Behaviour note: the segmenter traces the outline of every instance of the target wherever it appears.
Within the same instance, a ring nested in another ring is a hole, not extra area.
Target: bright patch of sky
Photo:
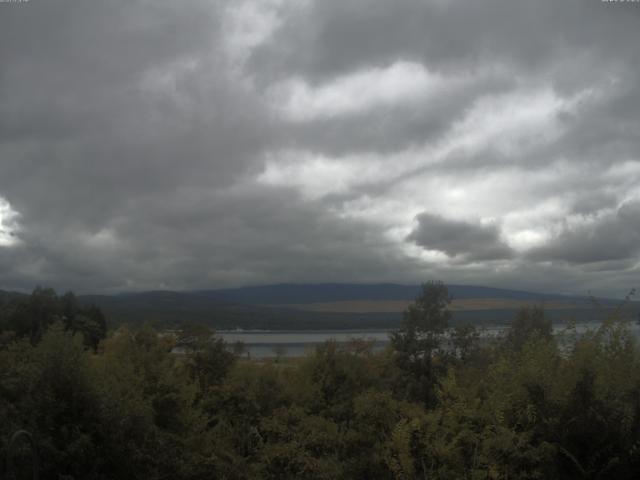
[[[225,52],[234,67],[241,68],[253,50],[268,39],[282,24],[282,19],[280,12],[285,6],[283,0],[261,0],[257,1],[241,0],[229,4],[225,9],[222,28],[223,32],[222,38]],[[306,2],[300,1],[299,9]]]
[[[0,247],[7,247],[12,246],[18,243],[17,234],[18,225],[17,224],[18,213],[12,209],[10,204],[4,199],[0,197]]]
[[[357,112],[380,106],[425,99],[441,94],[447,89],[461,82],[461,78],[452,81],[439,74],[429,72],[422,64],[400,61],[386,67],[373,68],[352,73],[336,79],[325,85],[312,86],[300,78],[293,78],[275,86],[271,92],[273,105],[292,121],[306,121],[321,117],[328,118]]]

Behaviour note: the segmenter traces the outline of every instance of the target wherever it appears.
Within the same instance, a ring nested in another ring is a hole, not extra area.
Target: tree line
[[[237,355],[207,328],[187,324],[179,335],[164,335],[149,326],[108,331],[104,316],[97,307],[78,305],[72,293],[59,296],[49,289],[36,289],[31,296],[10,300],[0,307],[0,454],[6,457],[8,438],[18,428],[30,431],[38,443],[42,478],[87,479],[408,479],[632,479],[640,473],[640,350],[627,325],[614,317],[606,319],[596,330],[579,335],[571,325],[558,337],[540,307],[521,310],[505,334],[489,341],[470,325],[449,328],[449,294],[442,282],[425,283],[421,294],[406,311],[385,352],[376,352],[366,340],[342,344],[328,341],[303,358],[274,361],[249,361]],[[17,478],[28,478],[29,461],[26,447],[16,453]]]

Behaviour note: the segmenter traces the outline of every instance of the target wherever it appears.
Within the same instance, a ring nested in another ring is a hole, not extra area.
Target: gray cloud
[[[252,192],[228,195],[195,191],[186,193],[161,209],[149,204],[139,205],[143,213],[132,212],[112,219],[105,229],[84,234],[75,230],[63,232],[56,238],[44,237],[41,230],[30,231],[23,236],[23,245],[10,250],[0,248],[0,265],[7,267],[4,279],[24,288],[39,283],[81,285],[83,289],[198,288],[214,285],[236,285],[271,282],[308,281],[316,276],[329,281],[339,281],[346,278],[371,282],[395,279],[395,269],[402,268],[406,274],[419,276],[420,267],[388,241],[380,236],[376,226],[362,222],[343,222],[302,202],[295,192],[252,188]]]
[[[549,243],[530,252],[531,258],[538,260],[558,260],[576,264],[587,264],[598,263],[603,265],[597,268],[604,270],[613,271],[627,268],[637,261],[640,250],[640,202],[636,201],[623,204],[616,210],[606,214],[588,223],[571,226],[566,225]]]
[[[290,128],[293,133],[290,140],[290,147],[312,150],[339,156],[349,154],[366,152],[389,153],[418,146],[430,140],[436,140],[446,132],[452,122],[461,118],[465,110],[477,97],[499,92],[512,86],[513,79],[495,74],[487,78],[479,78],[471,83],[450,89],[446,95],[439,95],[424,101],[413,101],[398,105],[390,105],[379,108],[374,111],[368,110],[338,117],[291,125]]]
[[[0,288],[29,289],[37,283],[92,292],[148,288],[197,288],[288,281],[418,281],[438,276],[447,281],[561,290],[626,290],[639,272],[637,186],[640,182],[640,60],[637,5],[574,0],[528,3],[493,0],[471,2],[357,0],[294,2],[195,0],[180,2],[135,0],[89,3],[76,0],[0,4],[0,207],[4,198],[18,216],[0,219]],[[433,262],[416,253],[416,245],[446,253],[450,259]],[[477,218],[474,224],[451,218]]]
[[[620,59],[618,47],[629,54],[634,47],[624,42],[635,34],[639,12],[630,5],[615,9],[598,1],[571,0],[560,4],[551,0],[529,4],[490,0],[472,3],[410,0],[401,0],[396,2],[352,0],[330,1],[313,2],[310,9],[297,9],[286,24],[271,41],[256,50],[252,59],[257,69],[267,71],[270,77],[279,77],[291,71],[318,80],[373,64],[388,63],[398,58],[418,59],[436,69],[464,70],[479,63],[501,59],[531,71],[542,69],[573,49],[601,54],[613,54],[612,62]],[[575,76],[564,76],[563,85],[585,81]]]
[[[458,220],[447,219],[440,216],[424,212],[417,216],[418,225],[410,234],[407,239],[427,249],[441,251],[452,257],[461,256],[470,261],[504,259],[512,256],[511,250],[505,243],[501,241],[499,229],[494,225],[484,225]]]

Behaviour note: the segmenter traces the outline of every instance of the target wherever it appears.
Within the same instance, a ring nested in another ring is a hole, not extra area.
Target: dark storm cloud
[[[558,260],[576,264],[587,264],[605,262],[604,269],[611,270],[616,270],[628,267],[637,262],[640,251],[640,202],[635,201],[623,204],[616,210],[585,224],[574,226],[566,226],[546,245],[530,252],[530,256],[537,260]]]
[[[489,0],[476,2],[352,0],[303,2],[198,0],[82,2],[78,0],[0,3],[0,208],[4,198],[16,213],[10,228],[0,227],[0,288],[30,288],[37,283],[92,292],[147,288],[198,288],[282,281],[418,281],[439,276],[447,281],[541,288],[597,288],[598,283],[626,288],[638,272],[638,196],[640,148],[640,59],[637,4],[610,4],[594,0],[523,2]],[[416,245],[446,253],[451,259],[437,263],[415,256]],[[550,238],[550,242],[530,248],[527,238]],[[417,228],[407,237],[413,215],[421,210]],[[271,184],[263,178],[267,165],[277,174]],[[478,217],[476,224],[452,219]],[[233,15],[241,22],[234,32]]]
[[[3,284],[25,286],[34,282],[98,288],[132,285],[151,276],[153,244],[143,254],[145,237],[116,237],[121,224],[140,223],[181,200],[185,189],[216,189],[229,184],[254,167],[256,159],[271,140],[271,123],[264,108],[223,72],[226,62],[219,51],[221,6],[208,2],[116,2],[91,5],[74,0],[2,6],[0,21],[0,55],[3,61],[0,85],[0,193],[20,215],[20,245],[3,252]],[[93,271],[91,283],[82,278]],[[186,252],[171,252],[182,257]]]
[[[499,229],[494,225],[482,225],[464,221],[448,219],[425,212],[417,216],[418,225],[407,239],[427,249],[441,251],[452,257],[461,256],[470,261],[503,259],[511,257],[512,253],[509,247],[501,241]]]
[[[635,49],[629,39],[635,32],[640,11],[632,6],[626,5],[616,9],[597,0],[571,0],[559,3],[552,0],[537,2],[508,2],[501,0],[489,0],[474,2],[403,0],[392,2],[381,0],[330,0],[313,3],[310,9],[298,9],[292,18],[271,41],[256,50],[252,59],[258,70],[264,70],[271,77],[282,77],[293,72],[318,81],[359,68],[391,62],[399,58],[420,60],[436,69],[465,70],[477,64],[498,58],[532,71],[575,49],[614,54],[613,60],[619,60],[618,48],[630,52]],[[576,76],[566,76],[562,85],[585,81]]]
[[[616,196],[614,193],[605,191],[587,191],[579,191],[572,195],[572,198],[570,202],[571,207],[574,213],[582,215],[591,215],[606,209],[612,209],[617,205],[618,201]]]
[[[0,249],[0,265],[8,267],[3,280],[25,288],[41,282],[79,286],[85,290],[105,289],[109,290],[151,288],[201,288],[210,285],[232,285],[269,282],[308,281],[311,274],[330,281],[338,281],[348,278],[363,281],[394,280],[394,270],[400,267],[417,276],[419,268],[405,255],[379,236],[376,226],[361,222],[344,222],[303,203],[292,190],[251,189],[253,191],[224,195],[199,191],[184,192],[162,208],[154,208],[152,198],[138,204],[144,213],[129,212],[109,222],[109,233],[79,236],[74,232],[60,232],[61,237],[41,239],[30,236],[24,239],[24,244],[13,249]]]

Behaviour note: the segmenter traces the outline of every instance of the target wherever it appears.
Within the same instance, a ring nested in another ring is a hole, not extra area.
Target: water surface
[[[330,330],[308,331],[268,331],[246,330],[220,331],[216,333],[232,346],[235,342],[242,342],[245,348],[244,353],[253,358],[263,358],[279,356],[302,356],[312,351],[318,345],[328,340],[333,340],[339,343],[346,343],[354,339],[373,341],[375,350],[382,350],[388,343],[391,330],[366,330]],[[502,334],[509,326],[494,326],[480,329],[481,337],[487,339]],[[598,329],[600,322],[584,322],[576,325],[575,331],[578,336],[588,331]],[[640,325],[634,322],[629,322],[629,328],[636,338],[640,339]],[[554,333],[559,334],[566,330],[566,325],[554,325]]]

